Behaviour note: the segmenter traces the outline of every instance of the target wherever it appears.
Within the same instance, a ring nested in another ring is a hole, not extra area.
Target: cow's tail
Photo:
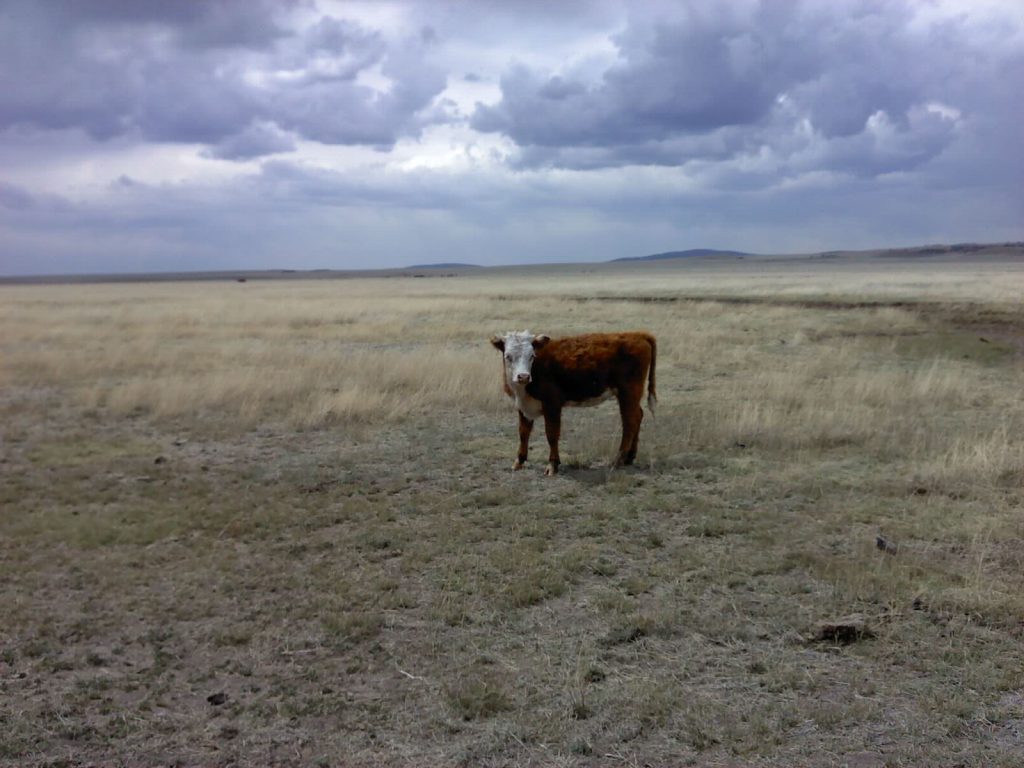
[[[651,348],[651,362],[648,377],[648,390],[647,403],[649,411],[654,417],[657,400],[655,380],[657,344],[654,335],[648,335],[647,340]]]
[[[655,426],[656,422],[655,413],[657,401],[655,380],[656,378],[656,361],[657,345],[655,336],[648,334],[647,339],[651,349],[651,360],[648,375],[648,390],[647,401],[648,411],[651,417],[650,428],[651,445],[650,454],[650,466],[653,472],[656,468],[655,464],[656,442],[656,433]]]

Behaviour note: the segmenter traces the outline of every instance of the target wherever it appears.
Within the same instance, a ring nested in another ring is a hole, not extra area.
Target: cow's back
[[[533,367],[535,395],[541,398],[554,397],[569,402],[582,401],[599,398],[609,390],[615,390],[631,382],[642,381],[651,366],[655,342],[654,337],[646,332],[618,332],[614,333],[597,333],[553,339],[538,351]]]

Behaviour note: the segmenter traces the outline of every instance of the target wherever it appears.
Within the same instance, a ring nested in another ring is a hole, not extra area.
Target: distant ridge
[[[755,255],[750,253],[728,250],[706,249],[688,249],[690,250],[674,251],[636,257],[624,257],[610,260],[614,262],[650,261],[683,258],[706,257],[743,257]]]
[[[1024,264],[1024,241],[990,243],[938,243],[907,247],[764,254],[712,249],[696,249],[667,252],[638,257],[627,257],[601,262],[572,262],[491,266],[454,262],[439,263],[397,268],[365,269],[245,269],[206,271],[14,275],[0,275],[0,285],[29,285],[173,282],[225,282],[240,283],[283,280],[321,280],[416,277],[423,278],[457,278],[468,274],[549,273],[553,270],[568,269],[599,273],[609,268],[608,274],[621,274],[622,266],[610,267],[606,265],[630,263],[641,264],[650,262],[681,269],[713,264],[730,264],[748,258],[750,263],[812,263],[836,260],[863,265],[901,259],[908,263],[984,262],[1011,261],[1015,264]]]

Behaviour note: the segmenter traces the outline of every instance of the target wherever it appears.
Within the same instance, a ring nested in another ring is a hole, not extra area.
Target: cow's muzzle
[[[518,384],[526,384],[531,381],[531,377],[529,373],[520,373],[515,375],[515,382]]]

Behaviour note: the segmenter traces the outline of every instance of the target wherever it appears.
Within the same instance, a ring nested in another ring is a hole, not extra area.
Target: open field
[[[836,262],[821,261],[524,270],[455,278],[0,287],[0,765],[640,766],[1020,766],[1024,745],[1024,262]],[[493,332],[524,328],[551,334],[644,328],[658,335],[658,419],[644,422],[637,467],[609,472],[619,424],[614,405],[564,413],[561,475],[542,477],[546,447],[538,424],[529,467],[514,474],[515,416],[501,392],[499,357],[486,341]]]

